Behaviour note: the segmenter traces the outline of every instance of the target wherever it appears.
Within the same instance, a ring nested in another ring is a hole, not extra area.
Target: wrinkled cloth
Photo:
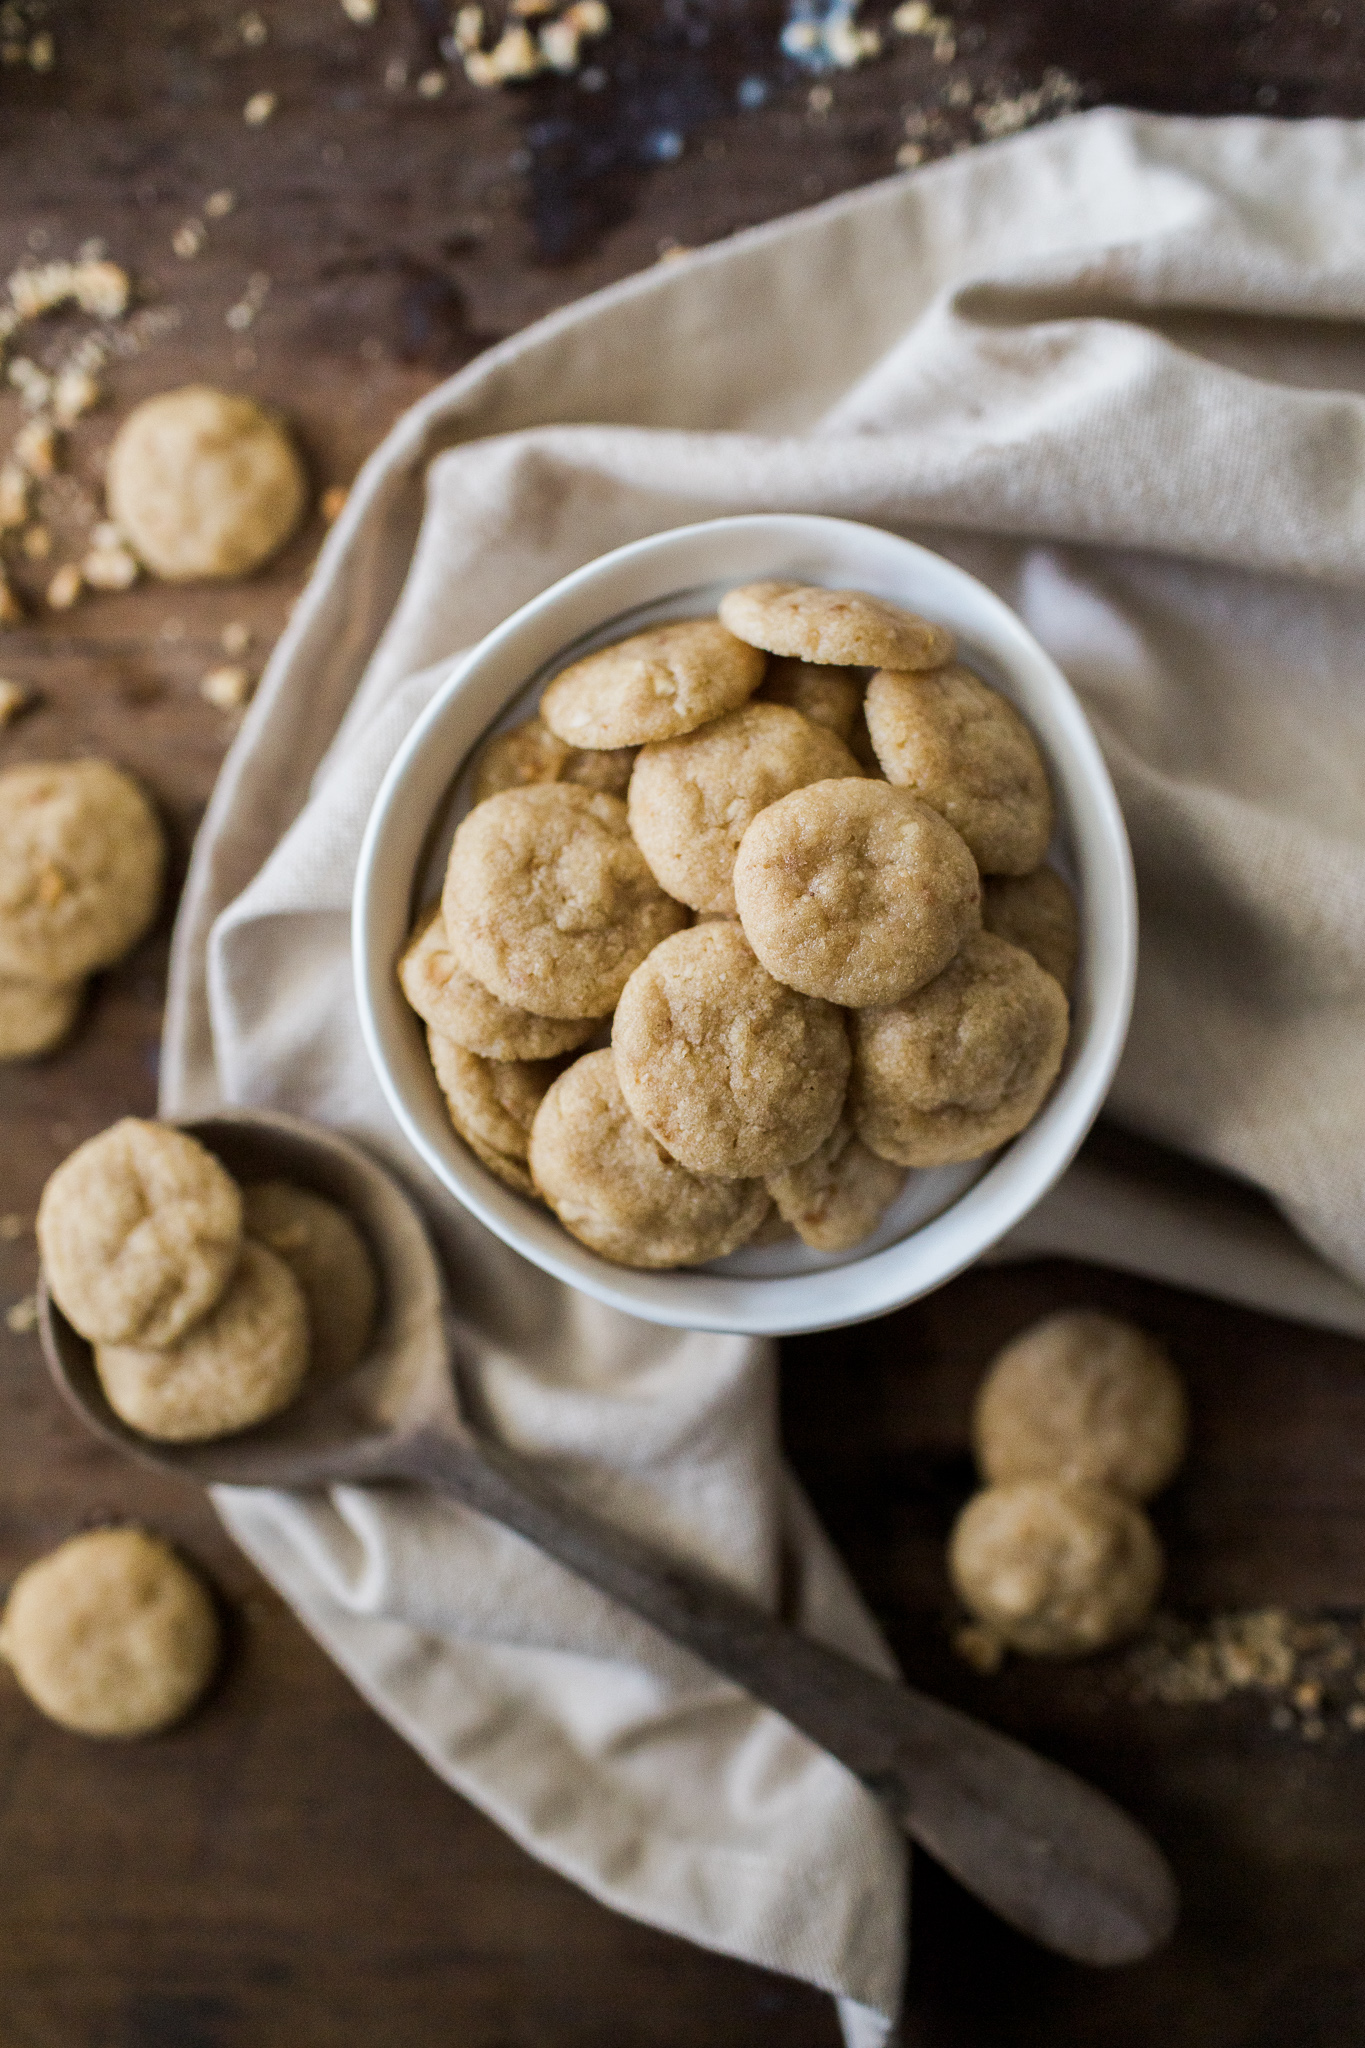
[[[163,1065],[164,1112],[192,1116],[225,1101],[284,1108],[347,1128],[384,1154],[424,1200],[480,1351],[474,1371],[483,1418],[573,1494],[883,1669],[887,1650],[780,1462],[769,1345],[659,1331],[599,1307],[529,1268],[440,1194],[407,1152],[367,1067],[351,993],[347,914],[359,836],[385,766],[455,655],[557,578],[619,543],[698,518],[760,509],[840,513],[914,536],[974,571],[1016,607],[1078,688],[1106,753],[1134,840],[1143,928],[1137,1007],[1110,1109],[1128,1128],[1238,1177],[1247,1201],[1153,1189],[1106,1159],[1086,1156],[1015,1236],[1020,1256],[1058,1250],[1124,1264],[1341,1327],[1365,1329],[1365,688],[1365,129],[1351,123],[1173,120],[1101,110],[933,165],[707,249],[572,306],[491,350],[404,417],[363,470],[228,757],[196,848],[176,938]],[[328,1497],[220,1491],[226,1523],[372,1702],[442,1773],[539,1856],[628,1913],[830,1989],[851,2043],[881,2042],[895,2019],[906,1923],[903,1846],[870,1796],[789,1728],[506,1533],[447,1503],[408,1492],[338,1488]]]

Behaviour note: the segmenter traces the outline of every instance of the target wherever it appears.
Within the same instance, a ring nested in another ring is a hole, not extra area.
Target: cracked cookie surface
[[[886,667],[908,670],[931,669],[951,659],[956,644],[952,632],[892,602],[858,590],[837,590],[780,580],[764,580],[730,590],[719,606],[720,618],[736,635],[774,654],[819,664]]]
[[[763,655],[713,618],[682,621],[653,628],[581,659],[552,679],[541,699],[540,715],[545,724],[567,745],[594,750],[628,747],[675,737],[737,707],[749,698],[762,680],[766,664]]]

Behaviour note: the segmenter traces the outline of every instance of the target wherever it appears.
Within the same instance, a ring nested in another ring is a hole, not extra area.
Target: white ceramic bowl
[[[1121,1052],[1131,1008],[1136,956],[1136,908],[1130,851],[1113,787],[1086,718],[1065,679],[1009,608],[974,577],[925,549],[881,530],[833,518],[775,514],[729,518],[669,531],[620,549],[575,572],[526,605],[457,663],[396,756],[377,796],[359,857],[352,924],[357,996],[366,1044],[394,1115],[415,1150],[453,1196],[531,1261],[604,1301],[655,1322],[689,1328],[784,1334],[856,1323],[922,1295],[974,1262],[1035,1204],[1066,1168],[1101,1106]],[[393,971],[419,907],[437,898],[453,828],[470,806],[468,758],[485,733],[529,716],[548,677],[584,653],[661,620],[712,611],[726,587],[769,576],[881,593],[955,629],[967,661],[1016,702],[1045,751],[1060,818],[1051,856],[1079,891],[1081,946],[1070,1046],[1058,1085],[1040,1115],[1020,1137],[985,1161],[910,1175],[905,1192],[864,1247],[825,1256],[793,1243],[746,1249],[701,1269],[643,1273],[609,1263],[576,1242],[547,1211],[504,1188],[454,1136],[428,1060],[422,1027],[401,996]]]

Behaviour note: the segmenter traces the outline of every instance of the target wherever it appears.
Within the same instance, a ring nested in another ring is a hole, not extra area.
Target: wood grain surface
[[[18,2],[26,32],[53,34],[52,68],[0,63],[0,265],[70,255],[96,237],[137,279],[139,350],[110,366],[109,401],[71,436],[70,472],[93,491],[113,425],[137,397],[196,377],[260,395],[295,420],[319,487],[345,483],[397,414],[440,377],[537,315],[659,258],[895,170],[898,152],[943,153],[1050,105],[1111,100],[1183,113],[1365,113],[1365,16],[1358,7],[1245,0],[974,0],[955,9],[952,59],[910,36],[858,71],[812,79],[777,55],[782,9],[768,0],[626,0],[592,61],[599,73],[480,94],[440,57],[444,13],[388,0],[360,27],[333,0]],[[77,1038],[56,1058],[0,1076],[0,1402],[0,1581],[74,1529],[114,1517],[145,1519],[211,1571],[229,1617],[232,1651],[216,1692],[187,1725],[155,1743],[105,1748],[52,1729],[0,1678],[0,2041],[4,2048],[382,2048],[830,2048],[838,2034],[828,2000],[613,1916],[540,1867],[442,1785],[363,1703],[228,1542],[195,1492],[125,1464],[79,1433],[49,1392],[22,1308],[36,1277],[30,1221],[44,1177],[76,1141],[153,1101],[169,904],[159,932],[98,985]],[[970,1483],[965,1424],[973,1385],[995,1344],[1038,1312],[1073,1301],[1114,1306],[1167,1336],[1193,1390],[1196,1450],[1158,1517],[1171,1556],[1170,1602],[1185,1613],[1273,1604],[1358,1618],[1365,1597],[1365,1347],[1089,1268],[981,1269],[881,1324],[786,1346],[786,1426],[794,1462],[913,1678],[1089,1774],[1154,1828],[1177,1866],[1188,1906],[1175,1943],[1142,1968],[1101,1977],[1056,1962],[1005,1932],[920,1859],[905,2039],[932,2048],[1106,2043],[1108,2048],[1306,2048],[1365,2039],[1365,1737],[1336,1712],[1313,1739],[1256,1695],[1184,1707],[1137,1699],[1126,1657],[978,1675],[954,1653],[942,1539]],[[282,626],[324,529],[317,518],[266,573],[239,587],[136,590],[45,612],[38,570],[22,568],[30,619],[0,637],[0,673],[35,692],[35,706],[0,735],[0,763],[99,750],[144,775],[171,824],[181,865],[233,724],[197,694],[231,624],[249,627],[254,670]],[[179,258],[172,238],[190,220],[204,229],[197,254]],[[244,103],[274,92],[273,117],[248,127]],[[0,443],[18,426],[17,399],[2,394]]]

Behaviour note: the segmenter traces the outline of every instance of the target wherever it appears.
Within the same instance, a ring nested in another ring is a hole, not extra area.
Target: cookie
[[[173,581],[244,576],[273,556],[297,527],[309,499],[306,475],[295,446],[282,425],[252,400],[203,386],[190,386],[143,401],[124,421],[110,449],[106,481],[109,512],[144,563],[157,577]]]
[[[951,659],[955,646],[953,633],[887,600],[857,590],[833,590],[786,581],[763,581],[731,589],[718,607],[722,622],[741,639],[775,654],[818,664],[873,666],[910,670],[931,669]]]
[[[849,1250],[866,1238],[904,1186],[905,1170],[872,1154],[856,1136],[846,1118],[841,1116],[832,1133],[807,1159],[767,1178],[767,1187],[783,1219],[792,1226],[806,1245],[823,1253]]]
[[[555,737],[538,717],[491,738],[475,761],[474,803],[507,789],[563,781],[625,797],[637,749],[630,747],[595,752],[571,747]]]
[[[1033,1656],[1066,1657],[1089,1654],[1134,1633],[1150,1611],[1164,1574],[1161,1546],[1144,1512],[1131,1502],[1099,1488],[1052,1481],[1025,1481],[981,1491],[966,1505],[951,1535],[949,1571],[958,1596],[979,1621],[1011,1647]]]
[[[0,974],[51,983],[70,983],[120,958],[143,936],[157,913],[165,864],[165,843],[160,823],[143,793],[129,776],[104,760],[19,765],[0,772]]]
[[[734,913],[733,867],[739,844],[754,816],[781,797],[812,782],[861,774],[853,755],[834,734],[785,706],[752,702],[690,734],[641,749],[627,796],[630,829],[656,878],[667,893],[698,910]]]
[[[658,946],[626,984],[612,1026],[612,1050],[623,1095],[631,1111],[679,1162],[695,1173],[730,1178],[762,1177],[807,1157],[831,1132],[839,1115],[849,1070],[848,1036],[838,1009],[780,984],[760,965],[737,926],[717,920],[682,932]]]
[[[219,1300],[233,1275],[242,1246],[242,1202],[236,1184],[216,1159],[192,1137],[165,1124],[126,1117],[77,1148],[54,1172],[43,1189],[36,1220],[38,1245],[51,1296],[73,1327],[90,1341],[169,1347]]]
[[[1074,1310],[1051,1315],[1024,1331],[999,1352],[977,1394],[973,1413],[973,1442],[979,1468],[991,1484],[1028,1479],[1056,1479],[1101,1486],[1140,1502],[1166,1487],[1184,1459],[1189,1431],[1183,1383],[1157,1340],[1123,1320],[1095,1311]]]
[[[180,1720],[198,1700],[213,1676],[221,1655],[221,1633],[213,1601],[201,1579],[161,1540],[136,1528],[104,1528],[75,1536],[22,1571],[13,1584],[0,1626],[0,1649],[27,1697],[50,1719],[70,1731],[93,1736],[127,1738],[156,1733]]]
[[[630,835],[625,804],[611,795],[558,784],[504,792],[479,805],[459,826],[450,854],[442,900],[447,936],[459,964],[507,1005],[554,1018],[590,1018],[609,1015],[630,973],[658,942],[686,922],[686,911],[661,890]]]
[[[1026,953],[989,933],[973,934],[950,965],[934,980],[897,1004],[863,1010],[852,1019],[854,1058],[849,1100],[853,1124],[866,1145],[881,1157],[906,1166],[927,1167],[976,1159],[1017,1135],[1036,1115],[1057,1076],[1067,1041],[1069,1007],[1058,983]]]
[[[245,1230],[248,1238],[264,1246],[286,1264],[304,1296],[310,1336],[310,1370],[322,1375],[341,1378],[366,1356],[374,1332],[380,1289],[373,1259],[359,1229],[343,1209],[313,1192],[281,1181],[243,1187]]]
[[[696,619],[656,627],[586,657],[562,671],[550,682],[541,700],[541,718],[569,746],[593,750],[629,747],[676,737],[734,709],[749,698],[763,678],[765,658],[714,619]]]
[[[784,705],[831,731],[851,749],[861,718],[866,681],[856,670],[779,657],[770,660],[762,685],[756,695],[758,701]]]
[[[433,1067],[454,1128],[484,1165],[517,1192],[530,1195],[533,1191],[526,1164],[529,1132],[539,1104],[561,1068],[555,1061],[497,1061],[481,1058],[429,1028],[428,1043]]]
[[[597,1028],[596,1019],[572,1020],[546,1018],[506,1005],[460,967],[448,947],[439,903],[424,914],[398,965],[398,978],[408,1003],[431,1028],[471,1052],[496,1061],[550,1058],[580,1046]]]
[[[304,1293],[283,1259],[248,1237],[227,1290],[214,1307],[170,1347],[155,1349],[138,1345],[96,1344],[94,1353],[96,1369],[109,1406],[131,1428],[159,1441],[197,1442],[233,1434],[260,1423],[286,1407],[298,1393],[308,1369],[310,1338]]]
[[[1079,919],[1075,899],[1061,875],[1045,865],[1024,876],[988,875],[983,884],[982,920],[985,929],[1027,951],[1071,995],[1079,952]]]
[[[583,1055],[554,1083],[541,1104],[531,1130],[530,1165],[536,1188],[569,1232],[590,1249],[619,1264],[646,1270],[695,1265],[727,1254],[749,1239],[768,1213],[768,1196],[760,1180],[698,1176],[674,1159],[629,1111],[609,1050]]]
[[[953,665],[923,676],[881,670],[869,683],[865,714],[876,754],[890,783],[910,789],[940,813],[961,833],[983,873],[1025,875],[1038,867],[1046,854],[1054,823],[1052,796],[1042,758],[1028,727],[1009,701],[962,665]]]
[[[86,985],[82,979],[59,984],[31,980],[0,973],[0,1062],[32,1058],[51,1051],[66,1039],[80,1014]]]
[[[934,811],[903,791],[862,778],[811,784],[762,810],[745,832],[734,868],[734,889],[741,922],[755,953],[772,974],[792,988],[854,1008],[894,1001],[938,975],[979,922],[979,880],[975,864],[958,834]]]

